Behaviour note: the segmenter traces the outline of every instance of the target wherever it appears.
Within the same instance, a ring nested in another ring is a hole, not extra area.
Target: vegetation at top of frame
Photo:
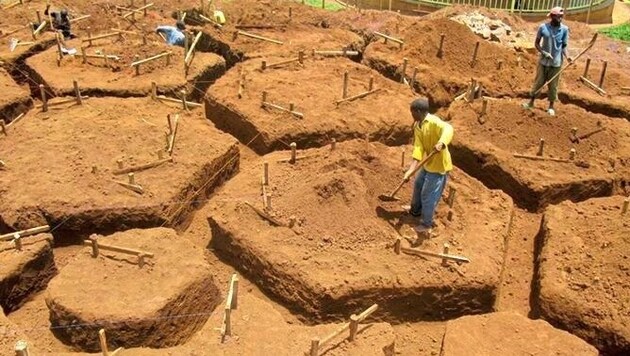
[[[325,8],[326,10],[337,11],[345,8],[342,5],[337,2],[333,0],[325,0]],[[305,3],[310,6],[321,8],[322,6],[322,0],[305,0]],[[297,0],[300,1],[302,0]]]
[[[598,31],[604,34],[609,37],[620,40],[625,41],[630,41],[630,22],[602,29]]]

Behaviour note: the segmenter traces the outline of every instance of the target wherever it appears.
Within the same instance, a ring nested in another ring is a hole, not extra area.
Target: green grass
[[[326,10],[337,11],[345,8],[340,4],[333,0],[325,0],[325,8]],[[305,2],[307,5],[319,8],[323,7],[322,6],[322,0],[306,0]],[[302,0],[297,0],[300,1]]]
[[[630,23],[625,23],[620,25],[604,28],[598,31],[612,38],[624,41],[630,41]]]

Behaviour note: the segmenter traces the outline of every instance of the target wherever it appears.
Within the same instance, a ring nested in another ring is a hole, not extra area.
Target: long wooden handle
[[[423,160],[419,162],[419,163],[414,169],[410,177],[416,174],[420,169],[424,167],[429,160],[436,154],[440,152],[435,149],[433,149]],[[390,196],[395,196],[402,187],[408,180],[403,180],[392,193]]]
[[[576,63],[577,60],[593,46],[597,38],[598,33],[595,33],[593,37],[587,46],[575,57],[571,63],[569,63],[558,71],[553,77],[546,82],[537,90],[533,93],[533,97],[539,94],[542,90],[545,87],[554,80],[566,69]]]

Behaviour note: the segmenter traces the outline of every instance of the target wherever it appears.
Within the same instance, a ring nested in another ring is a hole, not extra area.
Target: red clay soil
[[[513,197],[518,205],[531,210],[537,210],[547,205],[564,200],[580,201],[591,197],[609,195],[626,185],[630,172],[630,124],[626,121],[591,113],[573,105],[558,105],[555,118],[548,116],[541,106],[546,104],[541,103],[532,111],[522,110],[520,100],[488,100],[485,124],[480,124],[478,117],[482,110],[482,100],[476,100],[472,105],[461,101],[454,103],[449,109],[447,114],[456,131],[452,150],[455,163],[467,172],[481,180],[490,188],[499,188]],[[537,155],[540,138],[545,139],[543,156],[569,160],[570,149],[574,148],[577,152],[575,161],[566,163],[515,158],[513,154]],[[574,144],[570,139],[571,129],[576,126],[578,135],[585,135],[598,129],[598,121],[604,130]],[[587,169],[582,163],[588,163]]]
[[[394,83],[382,77],[376,72],[344,58],[309,59],[301,66],[297,63],[261,71],[261,60],[252,60],[240,63],[230,70],[211,87],[208,94],[209,104],[206,108],[206,115],[218,128],[230,133],[259,153],[265,153],[279,149],[288,149],[290,142],[296,142],[299,148],[322,146],[329,143],[333,138],[339,141],[370,135],[370,139],[390,144],[403,144],[409,141],[412,121],[408,108],[414,97],[409,89],[400,84]],[[336,105],[335,101],[341,99],[344,70],[349,72],[348,97],[367,92],[370,78],[374,78],[374,88],[381,90],[366,97]],[[295,110],[304,114],[303,120],[273,108],[261,108],[261,92],[266,90],[268,102],[289,108],[291,102],[295,105]],[[238,99],[240,72],[245,75],[243,98]],[[268,66],[280,59],[268,58]]]
[[[540,252],[538,259],[538,300],[541,316],[554,325],[581,337],[594,345],[605,355],[627,355],[630,351],[630,270],[628,261],[630,257],[630,225],[628,214],[622,215],[621,210],[624,196],[592,199],[576,204],[567,202],[546,208],[539,242]]]
[[[80,51],[76,56],[64,56],[60,68],[57,64],[58,51],[56,46],[27,59],[26,63],[33,82],[44,83],[54,96],[74,95],[72,80],[78,80],[83,95],[136,96],[148,96],[151,92],[151,82],[156,82],[158,86],[158,93],[179,97],[182,89],[186,90],[189,97],[199,100],[211,84],[225,72],[225,61],[216,54],[196,52],[187,76],[184,69],[184,48],[169,46],[150,37],[148,45],[142,45],[142,40],[136,37],[124,35],[125,39],[121,41],[116,37],[93,41],[93,46],[85,48],[88,55],[103,54],[118,56],[120,60],[109,59],[107,66],[102,58],[87,58],[87,64],[83,64]],[[168,62],[165,57],[140,65],[139,76],[131,65],[137,54],[139,60],[154,56],[168,51],[173,54]],[[81,45],[81,39],[68,41],[68,46],[78,49]]]
[[[400,32],[388,34],[405,41],[403,49],[399,48],[398,44],[391,41],[384,43],[383,38],[371,43],[364,52],[363,62],[386,76],[397,80],[401,79],[403,59],[407,58],[406,78],[411,78],[414,68],[418,68],[416,89],[431,98],[435,106],[447,106],[455,96],[467,88],[472,77],[480,83],[487,94],[494,96],[508,96],[523,95],[529,88],[535,68],[535,56],[525,53],[518,53],[499,44],[487,42],[477,36],[464,25],[446,18],[438,18],[430,20],[419,20],[401,28]],[[444,41],[442,58],[437,56],[441,33],[446,34]],[[475,64],[471,67],[473,53],[476,43],[480,43]],[[497,69],[499,61],[502,61],[501,69]]]
[[[99,329],[106,328],[109,345],[126,348],[142,346],[156,348],[173,346],[185,342],[204,325],[209,315],[219,303],[219,292],[214,282],[211,270],[205,262],[203,250],[178,237],[174,231],[166,228],[142,230],[131,230],[97,238],[99,244],[118,246],[153,253],[153,257],[145,259],[145,266],[139,267],[136,256],[107,250],[103,247],[96,259],[91,256],[91,248],[87,247],[62,269],[59,275],[51,281],[47,290],[46,302],[50,310],[50,320],[57,336],[64,342],[86,351],[100,351],[97,335]],[[75,329],[75,323],[84,326]]]
[[[166,149],[165,136],[167,129],[167,114],[179,112],[178,108],[159,103],[148,98],[136,99],[90,98],[81,106],[72,103],[69,107],[51,107],[48,112],[32,111],[10,129],[8,137],[0,137],[0,151],[7,166],[0,174],[5,185],[0,192],[0,217],[6,226],[14,229],[27,228],[48,223],[52,226],[61,225],[56,231],[60,238],[65,232],[74,231],[70,235],[112,231],[136,227],[173,226],[183,221],[196,204],[195,199],[203,199],[238,169],[238,149],[236,141],[227,135],[219,132],[202,116],[200,109],[180,115],[173,155],[175,161],[135,173],[135,181],[144,188],[144,194],[140,195],[116,183],[129,181],[125,175],[114,175],[118,160],[122,160],[125,168],[157,161],[156,151]],[[97,173],[90,173],[95,165]]]
[[[51,234],[41,234],[22,238],[22,251],[17,251],[13,241],[0,241],[0,305],[6,314],[18,309],[34,293],[44,289],[57,270],[53,261],[52,238]]]
[[[0,120],[4,120],[7,124],[20,114],[26,112],[32,105],[32,101],[30,97],[30,92],[29,92],[17,84],[9,75],[6,71],[0,68]]]
[[[583,340],[564,331],[556,329],[543,320],[532,320],[520,314],[511,312],[504,312],[473,316],[466,316],[447,322],[441,356],[478,355],[528,355],[549,356],[598,355],[597,350]]]
[[[382,203],[377,195],[390,191],[402,177],[400,148],[391,148],[372,142],[368,152],[364,141],[350,141],[338,145],[333,153],[329,147],[298,152],[298,157],[305,157],[293,165],[277,161],[289,157],[289,152],[276,152],[261,158],[255,171],[241,174],[232,179],[211,202],[213,209],[209,217],[213,236],[212,245],[218,255],[237,266],[263,289],[284,302],[287,307],[312,321],[338,319],[344,315],[347,308],[361,308],[377,301],[382,307],[378,317],[387,320],[435,320],[470,313],[489,312],[492,308],[496,297],[503,260],[504,238],[508,232],[512,210],[512,201],[503,193],[487,190],[477,181],[457,170],[452,173],[450,186],[457,188],[453,222],[447,220],[447,208],[444,204],[438,208],[434,238],[425,241],[420,248],[440,253],[445,242],[451,243],[451,253],[471,258],[471,264],[442,266],[440,259],[394,254],[393,245],[397,237],[415,235],[411,229],[418,222],[402,211],[399,205],[411,194],[409,185],[401,192],[402,202]],[[285,225],[293,215],[297,222],[293,228],[272,226],[244,202],[248,201],[262,210],[261,195],[262,160],[269,162],[270,185],[266,190],[272,194],[272,213]]]
[[[0,310],[0,354],[5,355],[15,355],[15,345],[18,340],[28,340],[26,336],[22,330],[21,330],[5,316],[2,310]]]

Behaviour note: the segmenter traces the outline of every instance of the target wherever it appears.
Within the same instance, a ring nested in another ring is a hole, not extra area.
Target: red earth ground
[[[293,354],[307,352],[310,339],[314,336],[322,336],[337,326],[331,325],[318,327],[327,329],[323,333],[314,332],[307,327],[301,326],[298,318],[285,308],[294,310],[295,305],[290,303],[278,303],[277,295],[266,296],[257,289],[261,287],[269,293],[268,286],[265,281],[254,278],[251,282],[242,278],[247,293],[243,298],[243,319],[235,318],[237,337],[218,347],[218,332],[212,329],[220,327],[222,315],[220,308],[214,311],[200,333],[182,346],[170,350],[142,351],[156,354],[192,354],[196,353],[219,354],[246,354],[254,352],[264,345],[268,353]],[[365,11],[360,14],[355,11],[344,11],[334,14],[311,8],[303,8],[297,3],[291,3],[293,17],[286,31],[276,29],[269,31],[250,30],[257,33],[303,38],[309,41],[322,41],[323,45],[333,47],[342,46],[350,38],[358,50],[375,39],[371,31],[378,30],[395,35],[407,30],[414,32],[411,26],[432,29],[431,23],[449,26],[443,19],[446,15],[469,10],[461,7],[454,7],[425,17],[421,20],[389,13],[382,13],[374,11]],[[532,272],[534,267],[533,258],[541,251],[534,251],[533,240],[538,231],[537,226],[540,221],[540,214],[526,213],[516,208],[513,220],[513,228],[506,236],[505,253],[501,258],[501,271],[498,277],[498,290],[493,305],[493,309],[506,310],[515,310],[524,315],[531,313],[532,317],[536,317],[538,312],[535,297],[530,296],[529,282],[537,283],[538,276]],[[628,117],[627,101],[624,96],[619,95],[618,88],[628,82],[623,69],[630,61],[621,44],[601,37],[589,54],[593,59],[590,78],[596,80],[602,60],[609,60],[609,73],[603,87],[613,95],[601,97],[575,80],[575,76],[583,72],[583,58],[575,68],[569,70],[562,81],[561,99],[564,103],[571,102],[590,111],[613,117]],[[391,327],[385,325],[369,328],[376,331],[355,343],[342,342],[340,347],[335,346],[329,354],[381,354],[383,347],[390,345],[396,336],[396,350],[402,354],[439,354],[447,345],[443,343],[445,324],[441,322],[427,323],[413,323],[397,324],[392,332]],[[51,353],[57,355],[70,350],[67,346],[61,345],[49,329],[48,312],[44,302],[43,293],[28,296],[34,298],[19,309],[9,314],[10,321],[5,318],[0,318],[0,334],[9,336],[0,338],[0,343],[11,355],[14,342],[19,338],[27,338],[38,354]],[[94,3],[82,1],[72,1],[69,7],[73,15],[92,14],[92,18],[78,23],[74,27],[79,36],[86,37],[88,25],[92,33],[105,33],[116,27],[137,31],[145,31],[148,35],[156,24],[173,24],[175,7],[171,1],[156,0],[154,8],[150,10],[147,17],[137,16],[137,28],[121,18],[117,13],[114,3]],[[217,275],[221,291],[225,291],[225,285],[233,267],[219,260],[216,256],[224,253],[212,250],[212,234],[205,216],[216,213],[212,210],[216,204],[204,204],[208,199],[208,193],[199,187],[195,187],[187,192],[185,202],[177,202],[175,211],[186,210],[182,214],[182,219],[187,221],[179,226],[182,237],[191,241],[201,248],[208,248],[206,255],[207,261]],[[235,58],[233,53],[220,46],[231,43],[232,19],[236,19],[243,24],[251,24],[256,21],[283,22],[288,23],[288,5],[280,1],[248,1],[216,2],[228,15],[228,31],[220,33],[210,26],[205,26],[204,31],[222,40],[218,41],[207,40],[200,43],[200,50],[216,52],[224,56],[228,66],[232,66],[239,58]],[[6,145],[6,142],[16,143],[10,137],[14,129],[18,132],[22,121],[9,129],[9,137],[0,137],[0,158],[6,161],[5,154],[12,151],[13,163],[22,161],[13,146],[17,146],[27,159],[27,168],[21,164],[9,166],[9,170],[0,171],[0,178],[4,184],[8,172],[17,168],[21,174],[19,179],[12,179],[10,185],[2,185],[1,191],[17,189],[27,195],[40,188],[35,185],[22,183],[23,178],[29,179],[36,172],[35,177],[44,171],[32,169],[43,165],[45,171],[47,162],[56,160],[53,154],[59,154],[59,148],[46,149],[47,146],[37,144],[45,134],[24,136],[19,144]],[[24,59],[51,46],[50,36],[44,34],[44,40],[38,45],[30,47],[20,47],[15,53],[9,53],[4,43],[0,50],[0,57],[5,62],[2,64],[19,83],[25,87],[36,85],[25,71]],[[464,65],[477,38],[460,32],[460,35],[467,40],[461,43],[462,52],[456,56],[456,60],[447,61],[438,67],[429,56],[424,59],[431,68],[418,67],[424,71],[425,78],[434,76],[449,76],[448,71],[457,70],[458,66]],[[24,25],[26,21],[33,21],[35,8],[43,10],[44,1],[34,1],[6,11],[12,16],[5,16],[0,21],[2,31]],[[513,87],[518,89],[506,95],[513,96],[523,95],[534,77],[530,67],[519,70],[512,67],[514,82],[502,82],[501,75],[488,82],[488,86],[509,89]],[[457,87],[445,82],[432,84],[430,95],[441,100],[448,104],[447,100],[464,89],[470,77],[463,66],[458,77],[453,78],[458,81]],[[592,33],[588,27],[569,22],[572,32],[569,52],[573,55],[590,40]],[[126,112],[149,112],[152,116],[160,119],[145,118],[146,121],[159,125],[156,144],[162,145],[165,126],[157,123],[163,122],[166,112],[160,112],[147,106],[130,105]],[[78,175],[82,180],[92,181],[89,171],[92,165],[71,159],[67,167],[62,167],[63,174]],[[262,51],[256,52],[255,42],[246,42],[252,44],[243,47],[246,53],[272,58],[272,55],[285,58],[296,56],[295,52],[284,49],[278,53],[272,44]],[[75,224],[86,228],[80,228],[72,235],[80,234],[86,236],[93,232],[94,215],[75,216],[75,210],[66,204],[59,211],[66,211],[63,216],[85,218],[84,222]],[[68,261],[78,257],[82,250],[71,246],[54,248],[56,262],[59,268],[63,268]],[[83,139],[80,132],[68,126],[61,126],[61,116],[53,126],[34,126],[33,129],[52,130],[57,126],[74,134],[71,138],[78,139],[77,145],[91,145],[90,140],[100,139],[100,131],[87,139]],[[244,173],[260,178],[260,158],[248,151],[246,156],[241,159]],[[84,186],[76,182],[66,187],[61,181],[53,186],[46,181],[47,192],[54,190],[62,192],[64,196],[78,197]],[[506,14],[498,14],[500,18],[507,22],[517,30],[527,30],[532,37],[536,25],[527,23]],[[402,58],[393,46],[390,54],[388,71],[381,71],[385,75],[395,79],[396,70],[400,70]],[[612,143],[602,143],[601,147],[613,146],[613,159],[616,163],[615,169],[622,174],[623,162],[616,159],[625,157],[628,152]],[[172,170],[165,170],[170,164],[138,174],[138,179],[146,174],[156,174],[152,181],[160,181],[169,176]],[[515,332],[509,328],[489,325],[492,329],[492,334],[502,341],[514,336]],[[402,173],[397,169],[381,180],[382,189],[388,190],[396,183]],[[153,142],[153,134],[150,138],[140,129],[131,134],[134,138],[132,147],[140,147],[139,141]],[[73,224],[63,223],[63,219],[57,219],[53,233],[58,241],[60,236],[69,236],[63,229]],[[373,115],[375,111],[394,106],[401,106],[401,122],[409,116],[405,109],[406,105],[386,103],[383,107],[366,111],[367,116]],[[441,209],[438,215],[440,223],[438,239],[449,229],[445,219],[445,210]],[[605,305],[597,304],[595,311],[602,313],[612,307],[621,308],[618,301],[610,301]],[[147,149],[141,153],[136,152],[123,154],[143,158],[154,158],[156,152]],[[421,61],[422,57],[409,56],[410,64],[407,71],[407,77],[416,65],[426,63]],[[613,338],[602,337],[589,339],[601,348],[606,348],[605,342],[614,342]],[[112,156],[108,165],[98,167],[102,175],[115,167],[116,157]],[[573,220],[559,222],[558,230],[568,231],[576,224]],[[200,2],[190,0],[179,3],[180,10],[197,7]],[[536,112],[531,116],[540,120],[543,130],[548,124],[551,129],[556,127]],[[600,153],[599,146],[588,147],[597,161],[607,157]],[[313,90],[325,89],[337,94],[340,84],[314,87]],[[208,179],[216,174],[217,166],[200,174],[201,178]],[[340,312],[338,318],[346,320],[350,313],[359,312],[358,308],[350,308],[345,312]],[[82,114],[77,112],[69,115],[63,115],[63,119],[76,122]],[[515,54],[491,47],[482,42],[481,49],[492,48],[502,55],[510,56]],[[88,79],[94,82],[94,87],[107,87],[106,83],[98,83],[103,78],[95,76]],[[22,120],[40,120],[44,117],[32,112]],[[103,152],[107,159],[110,151],[108,142],[96,141],[99,145],[107,149]],[[463,129],[456,128],[456,140],[467,135]],[[290,251],[279,242],[273,248],[282,252]],[[29,40],[29,31],[22,31],[18,37],[23,40]],[[458,212],[456,202],[455,226],[460,223],[459,215],[468,211]],[[103,130],[104,135],[113,135],[107,139],[120,137],[110,130]],[[483,77],[496,70],[491,66],[479,75]],[[520,346],[512,344],[506,353],[515,353]],[[558,105],[559,112],[573,110],[567,105]],[[56,64],[52,63],[45,71],[55,74]],[[246,191],[247,184],[235,188],[226,186],[226,190],[235,189]],[[616,188],[606,194],[623,193],[623,187]],[[9,228],[0,223],[0,232],[10,232]],[[425,260],[410,256],[401,256],[416,262]],[[170,185],[155,183],[161,189],[169,189]],[[303,42],[300,48],[309,49],[314,47]],[[371,43],[370,48],[382,47],[382,43]],[[117,148],[129,140],[115,141]],[[518,111],[509,111],[509,115],[522,116]],[[33,222],[43,221],[40,217],[30,220],[28,216],[26,220]],[[108,108],[115,106],[113,99],[102,99],[111,103]],[[289,179],[290,175],[273,178],[276,180]],[[453,268],[473,268],[476,258],[470,266],[462,266]],[[539,341],[522,347],[543,345]],[[483,178],[484,184],[492,186],[492,181]],[[473,113],[471,124],[475,126],[477,118]],[[433,246],[437,251],[442,247],[437,241]],[[59,139],[64,138],[68,141],[71,136],[56,135]],[[554,321],[554,324],[571,330],[575,330]],[[415,42],[417,37],[411,36],[406,42]],[[622,134],[628,130],[620,129],[614,135]],[[253,216],[247,222],[258,221],[258,217]],[[65,109],[60,113],[71,112],[76,108]],[[121,113],[116,116],[127,118],[129,114]],[[9,210],[10,215],[16,214],[15,207]],[[138,350],[129,350],[127,354],[137,354]],[[102,152],[92,149],[91,154],[102,154]],[[408,189],[400,196],[409,197]],[[137,100],[122,98],[120,102]],[[320,141],[318,145],[325,145],[329,141]],[[546,201],[533,202],[544,206]],[[181,147],[179,138],[176,155]],[[131,6],[127,3],[119,2],[118,5]],[[127,41],[137,41],[131,35]],[[148,125],[149,132],[155,131],[152,126]],[[380,191],[369,195],[373,199]],[[139,227],[134,222],[127,227]],[[137,163],[143,163],[147,160],[137,159]],[[81,124],[92,119],[83,118]],[[618,179],[619,187],[625,179]],[[124,194],[124,190],[120,190],[115,195]],[[398,202],[391,205],[398,210]],[[420,86],[425,85],[420,75]],[[39,160],[35,156],[41,156],[47,159]],[[375,215],[374,210],[364,214]],[[544,333],[545,328],[540,327],[539,332]],[[115,126],[125,121],[117,120]],[[220,140],[219,145],[225,144],[225,140]],[[305,320],[311,324],[317,320]],[[282,199],[279,203],[275,197],[274,202],[282,204]],[[345,228],[340,221],[341,231]],[[577,304],[590,305],[581,301]],[[72,78],[68,77],[67,82],[71,83]],[[29,142],[32,149],[23,142]],[[113,177],[106,173],[108,180]],[[93,102],[93,97],[85,102]],[[195,148],[196,156],[201,156]],[[240,196],[240,191],[236,195],[237,200]],[[613,280],[608,284],[619,283]],[[544,317],[554,318],[543,313]],[[293,326],[284,325],[285,321]],[[82,127],[78,123],[72,126]],[[149,93],[144,88],[142,93]],[[36,99],[38,92],[33,92]],[[548,167],[546,162],[541,167]],[[451,247],[456,251],[456,244]],[[589,122],[585,129],[591,127]],[[544,168],[551,171],[555,168]],[[55,166],[51,170],[60,169]],[[218,184],[210,184],[213,188]],[[202,208],[195,213],[197,207]],[[158,225],[162,225],[164,221],[160,221]],[[430,239],[424,243],[432,243]],[[619,271],[624,272],[621,265]],[[52,6],[62,6],[56,3]],[[193,162],[199,162],[199,157]],[[38,344],[43,346],[38,350]],[[347,31],[352,30],[356,35]],[[176,160],[174,167],[179,164]],[[4,211],[0,216],[5,217]],[[353,217],[345,220],[352,221]],[[578,333],[583,331],[572,331]]]

